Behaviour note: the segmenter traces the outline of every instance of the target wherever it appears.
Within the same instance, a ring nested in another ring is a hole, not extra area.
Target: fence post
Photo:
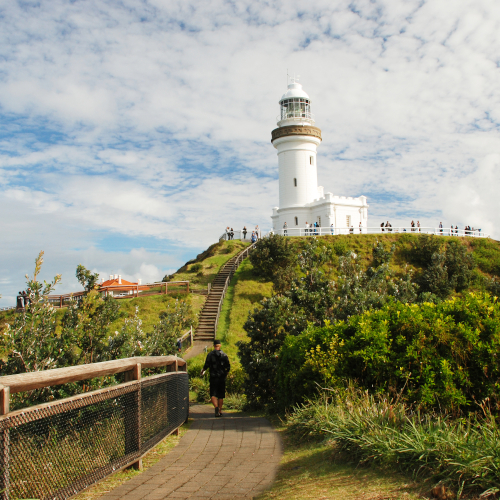
[[[9,460],[10,456],[10,431],[6,429],[0,432],[0,500],[9,500],[10,480]],[[10,409],[10,387],[0,386],[0,415],[5,415],[9,413]]]
[[[192,347],[193,344],[193,333],[192,324],[190,327],[190,343]]]
[[[140,452],[142,443],[141,434],[141,387],[139,383],[137,392],[130,393],[133,399],[133,404],[125,409],[125,454],[132,453],[137,451]],[[128,382],[141,379],[141,363],[137,363],[133,369],[125,373],[125,382]],[[142,458],[140,458],[135,462],[128,467],[138,470],[142,470]]]

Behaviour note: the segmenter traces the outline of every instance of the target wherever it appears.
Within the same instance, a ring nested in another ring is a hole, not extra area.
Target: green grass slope
[[[395,251],[390,267],[398,275],[403,275],[408,268],[417,270],[421,269],[411,261],[410,252],[419,235],[415,233],[395,234],[381,234],[324,236],[318,237],[320,243],[332,249],[337,257],[350,250],[357,254],[359,263],[365,270],[372,262],[372,249],[379,241],[387,251],[395,244]],[[500,242],[495,240],[483,238],[435,236],[444,243],[452,240],[461,242],[473,255],[477,265],[476,273],[492,278],[500,276]],[[324,266],[332,279],[336,278],[338,274],[338,259],[335,258]],[[308,238],[290,237],[290,241],[299,251],[305,244]]]

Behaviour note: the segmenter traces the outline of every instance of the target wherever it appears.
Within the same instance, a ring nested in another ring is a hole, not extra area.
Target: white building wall
[[[310,224],[316,222],[320,223],[322,228],[333,226],[342,230],[342,234],[347,234],[351,225],[355,233],[359,231],[360,223],[362,228],[367,227],[367,210],[366,197],[363,196],[356,198],[334,196],[330,193],[326,193],[325,197],[315,200],[314,202],[302,207],[274,208],[272,218],[274,231],[282,230],[285,222],[290,230],[295,227],[300,228],[305,228],[306,222]],[[348,215],[350,218],[350,225],[348,225]],[[298,225],[295,224],[295,216],[297,219]]]

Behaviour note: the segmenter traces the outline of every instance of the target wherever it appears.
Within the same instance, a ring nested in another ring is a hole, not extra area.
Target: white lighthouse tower
[[[277,123],[278,127],[272,131],[272,144],[277,149],[279,166],[279,207],[274,207],[272,218],[274,232],[281,233],[286,222],[289,235],[300,234],[295,229],[304,228],[306,224],[318,223],[319,227],[335,227],[340,229],[336,232],[346,233],[352,228],[357,232],[367,224],[367,210],[366,197],[362,196],[356,198],[335,196],[331,193],[324,194],[322,186],[318,186],[317,175],[317,148],[322,141],[321,130],[314,125],[310,99],[299,83],[292,79],[287,91],[280,100],[280,115]]]

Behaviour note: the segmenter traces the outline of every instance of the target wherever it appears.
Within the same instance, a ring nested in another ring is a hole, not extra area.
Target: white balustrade
[[[472,230],[444,228],[422,227],[381,227],[376,227],[312,227],[306,228],[290,227],[277,230],[275,234],[287,236],[314,236],[337,235],[364,234],[402,234],[406,233],[411,234],[431,234],[445,236],[489,237],[489,234],[484,233],[479,229]]]

